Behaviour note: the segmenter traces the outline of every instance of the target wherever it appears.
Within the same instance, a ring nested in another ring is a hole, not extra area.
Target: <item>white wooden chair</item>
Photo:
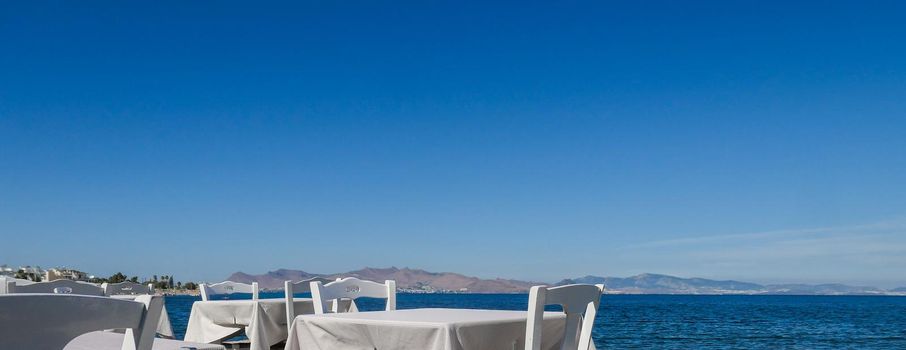
[[[286,305],[287,325],[288,329],[292,326],[293,321],[298,314],[296,313],[294,305],[294,294],[311,292],[311,286],[312,282],[319,282],[326,283],[331,281],[324,278],[316,277],[315,278],[307,279],[299,282],[285,281],[284,285]]]
[[[0,276],[0,294],[8,294],[7,287],[9,283],[17,285],[28,285],[36,283],[32,281],[23,279],[19,279],[10,277]]]
[[[250,284],[248,284],[230,281],[226,281],[208,285],[200,283],[199,288],[201,292],[202,301],[208,301],[212,295],[226,295],[238,293],[247,293],[251,294],[253,300],[259,300],[259,289],[257,281]]]
[[[544,309],[546,305],[560,305],[566,315],[566,326],[561,350],[587,350],[591,341],[591,334],[596,313],[600,304],[601,297],[604,289],[604,285],[576,284],[550,288],[543,286],[535,286],[531,288],[528,309],[528,318],[526,330],[525,350],[541,350],[541,338]]]
[[[13,281],[8,281],[6,288],[7,294],[38,293],[69,294],[97,296],[104,296],[104,290],[100,287],[92,283],[76,281],[65,279],[61,279],[48,282],[41,282],[29,284],[18,284]]]
[[[325,314],[326,302],[334,300],[345,299],[349,299],[354,300],[360,297],[386,298],[386,306],[385,310],[391,311],[396,309],[396,283],[392,280],[386,280],[384,284],[370,281],[362,280],[353,277],[349,277],[322,285],[320,281],[311,282],[311,289],[315,314]],[[332,312],[340,312],[339,302],[333,302]]]
[[[73,339],[85,333],[109,329],[127,329],[121,349],[126,350],[151,350],[163,303],[162,297],[138,296],[135,301],[122,300],[104,297],[76,295],[27,294],[0,295],[0,337],[3,349],[62,349]]]
[[[106,296],[123,295],[143,295],[154,294],[153,284],[142,285],[131,281],[126,281],[118,283],[103,283],[101,286]]]

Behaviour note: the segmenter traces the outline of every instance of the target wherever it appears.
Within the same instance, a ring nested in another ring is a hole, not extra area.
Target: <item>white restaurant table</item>
[[[231,337],[244,328],[246,335],[251,343],[251,350],[267,350],[272,346],[286,339],[287,333],[285,299],[196,301],[192,307],[184,340],[190,342],[211,343],[218,342]],[[312,300],[308,298],[294,298],[294,308],[297,314],[310,314],[314,312]],[[350,308],[354,310],[354,304]]]
[[[174,335],[171,324],[166,307],[164,304],[161,314],[157,329],[157,333],[161,336],[166,338],[173,339]],[[112,298],[128,300],[134,300],[138,295],[114,295],[110,297]]]
[[[412,309],[406,310],[310,315],[299,316],[295,319],[284,350],[476,350],[499,350],[524,349],[527,315],[525,311],[478,310],[465,309]],[[565,314],[557,312],[545,312],[542,332],[542,349],[558,349],[565,330]]]

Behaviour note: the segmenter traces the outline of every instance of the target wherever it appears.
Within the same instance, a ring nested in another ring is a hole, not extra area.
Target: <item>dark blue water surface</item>
[[[598,349],[862,349],[906,349],[906,297],[832,296],[677,296],[655,295],[605,295],[595,325],[594,340]],[[458,308],[526,310],[528,295],[492,294],[398,294],[398,309],[423,308]],[[188,296],[172,296],[165,299],[174,329],[179,339],[184,334],[191,306],[199,298]],[[357,302],[361,311],[383,309],[383,301],[365,299]],[[263,293],[261,297],[282,297],[282,294]]]

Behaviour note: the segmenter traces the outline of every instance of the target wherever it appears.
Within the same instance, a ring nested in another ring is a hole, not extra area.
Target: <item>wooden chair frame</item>
[[[526,328],[525,350],[540,350],[544,309],[546,305],[560,305],[566,315],[566,326],[561,350],[587,350],[591,341],[591,334],[597,310],[598,310],[604,289],[604,285],[576,284],[550,288],[543,286],[535,286],[531,288],[530,293],[528,312],[528,320]]]
[[[139,296],[133,301],[104,297],[67,294],[9,294],[0,296],[0,336],[4,349],[62,349],[73,339],[85,333],[110,329],[126,329],[122,350],[151,350],[163,306],[163,298],[147,295]]]
[[[226,295],[238,293],[247,293],[252,294],[252,300],[259,300],[259,289],[257,281],[250,284],[230,281],[224,281],[219,283],[209,284],[200,284],[199,287],[203,301],[208,301],[212,295]]]
[[[327,284],[323,284],[319,281],[311,282],[311,289],[313,300],[315,314],[324,314],[326,309],[326,303],[333,300],[346,299],[354,300],[361,297],[386,298],[386,304],[385,310],[391,311],[396,309],[396,283],[392,280],[386,280],[383,284],[371,281],[363,280],[352,277],[347,277]],[[339,308],[340,302],[333,302],[332,312],[340,312]]]
[[[294,299],[294,294],[303,293],[312,291],[311,286],[313,282],[327,283],[331,280],[324,278],[316,277],[296,282],[285,281],[284,285],[286,305],[287,325],[288,329],[291,327],[294,320],[298,315],[295,310]]]

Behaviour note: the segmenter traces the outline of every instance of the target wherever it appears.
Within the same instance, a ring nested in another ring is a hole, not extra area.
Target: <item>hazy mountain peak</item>
[[[616,277],[603,277],[591,275],[563,280],[554,285],[561,285],[578,283],[597,284],[605,284],[608,293],[625,294],[792,294],[813,295],[865,295],[906,294],[906,287],[886,291],[879,288],[847,285],[835,283],[813,285],[803,284],[786,284],[766,285],[730,280],[714,280],[702,278],[685,278],[661,274],[644,273],[624,278]],[[353,277],[380,282],[387,280],[395,280],[399,289],[404,292],[459,292],[482,293],[526,293],[531,286],[547,283],[522,281],[502,278],[486,279],[449,272],[432,272],[406,267],[400,268],[393,266],[385,268],[365,267],[361,269],[344,273],[326,274],[313,274],[301,270],[279,269],[260,275],[252,275],[242,272],[233,273],[228,279],[239,282],[249,283],[255,281],[264,289],[280,289],[286,279],[296,281],[317,277],[332,279],[342,277]]]
[[[792,294],[815,295],[877,295],[906,293],[906,290],[900,291],[894,290],[886,291],[875,287],[852,286],[841,284],[821,284],[817,285],[799,284],[768,285],[730,280],[714,280],[702,278],[684,278],[660,274],[645,273],[625,278],[590,276],[562,280],[557,285],[580,283],[596,284],[604,283],[609,293],[640,294]]]
[[[356,277],[362,279],[380,282],[387,280],[395,280],[399,289],[403,291],[444,292],[501,293],[518,293],[525,292],[533,285],[542,284],[515,280],[499,279],[482,279],[455,273],[443,272],[439,273],[406,267],[402,268],[393,266],[386,268],[365,267],[361,269],[344,273],[326,274],[311,274],[300,270],[280,269],[260,275],[251,275],[241,272],[234,273],[227,279],[243,283],[258,282],[260,287],[266,289],[280,289],[286,279],[295,281],[315,277],[322,277],[330,279],[342,277]]]

